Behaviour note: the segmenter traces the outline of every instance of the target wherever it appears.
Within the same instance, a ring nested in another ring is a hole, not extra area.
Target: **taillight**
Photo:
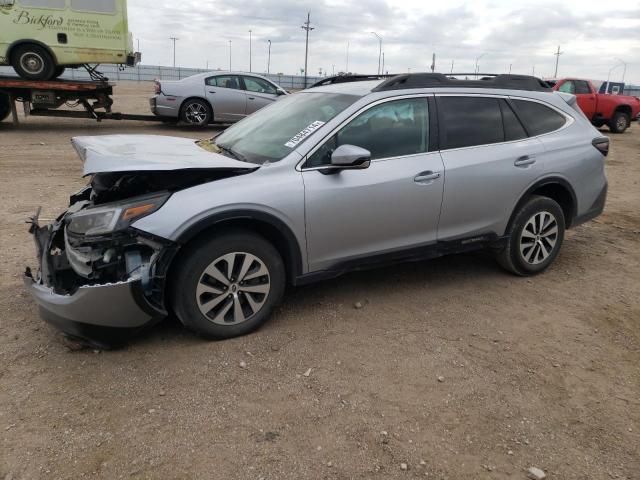
[[[161,83],[156,80],[155,79],[154,86],[154,92],[157,94],[161,93]]]
[[[607,156],[609,151],[609,138],[607,137],[598,137],[592,140],[592,145],[598,150],[605,156]]]

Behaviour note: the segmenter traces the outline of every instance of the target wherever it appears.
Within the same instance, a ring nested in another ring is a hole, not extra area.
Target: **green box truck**
[[[127,8],[126,0],[0,0],[0,65],[11,65],[21,77],[31,80],[47,80],[58,77],[66,67],[77,67],[89,64],[119,64],[133,66],[140,60],[140,53],[134,52],[132,37],[128,30]]]

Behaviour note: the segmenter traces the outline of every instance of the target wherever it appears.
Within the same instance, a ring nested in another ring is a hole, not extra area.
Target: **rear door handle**
[[[535,157],[527,155],[523,156],[522,156],[515,160],[514,165],[514,166],[519,167],[525,167],[534,164],[536,161]]]
[[[208,93],[214,94],[217,92],[213,91],[208,91]]]
[[[256,98],[254,97],[248,97],[249,100],[253,100]]]
[[[426,171],[422,172],[421,172],[414,177],[414,182],[418,183],[423,184],[431,183],[434,180],[438,179],[441,176],[440,172]]]

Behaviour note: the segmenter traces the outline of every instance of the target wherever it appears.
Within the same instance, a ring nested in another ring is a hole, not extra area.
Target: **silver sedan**
[[[188,77],[178,81],[162,81],[156,80],[154,96],[150,98],[150,106],[153,113],[158,116],[182,121],[189,124],[203,126],[213,122],[235,122],[277,100],[280,96],[289,94],[282,87],[259,75],[237,72],[207,72]]]

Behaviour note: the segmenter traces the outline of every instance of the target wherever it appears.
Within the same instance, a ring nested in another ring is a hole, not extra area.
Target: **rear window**
[[[566,118],[556,111],[537,102],[522,100],[512,100],[519,116],[523,121],[530,135],[535,136],[555,131],[563,127],[566,122]]]
[[[475,97],[440,96],[438,100],[438,107],[444,120],[443,141],[443,147],[449,149],[504,142],[504,135],[501,110],[497,98]]]

